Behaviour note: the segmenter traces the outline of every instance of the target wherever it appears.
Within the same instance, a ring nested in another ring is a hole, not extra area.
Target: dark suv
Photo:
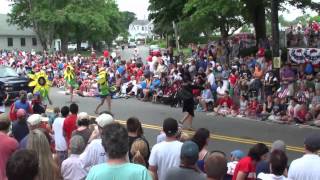
[[[20,90],[24,90],[28,92],[31,92],[31,88],[28,86],[29,78],[19,76],[13,68],[2,66],[0,66],[0,86],[9,94],[11,100],[19,96],[19,92]]]

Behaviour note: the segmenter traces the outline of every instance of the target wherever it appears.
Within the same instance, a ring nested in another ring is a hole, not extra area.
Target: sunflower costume
[[[73,88],[77,89],[79,86],[77,82],[76,83],[76,78],[75,74],[74,69],[71,65],[68,65],[65,70],[64,73],[64,78],[69,85]]]
[[[99,74],[98,75],[98,80],[97,80],[99,87],[99,92],[101,97],[105,97],[110,95],[112,93],[116,91],[116,87],[112,86],[110,88],[108,81],[108,75],[106,71],[104,70],[100,70]]]
[[[41,71],[34,74],[30,74],[28,75],[31,80],[28,85],[29,87],[33,87],[34,88],[33,92],[34,94],[38,92],[41,96],[44,99],[48,99],[49,91],[50,85],[51,87],[51,83],[48,79],[48,77],[47,75],[44,71]]]

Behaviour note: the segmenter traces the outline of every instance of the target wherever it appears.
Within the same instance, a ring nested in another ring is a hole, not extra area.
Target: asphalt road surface
[[[194,129],[205,127],[211,131],[210,141],[208,147],[209,150],[221,150],[229,154],[232,150],[239,149],[243,150],[245,153],[254,144],[261,142],[265,143],[269,145],[274,141],[280,139],[285,141],[287,145],[287,151],[290,161],[303,155],[303,143],[305,135],[314,131],[319,131],[319,129],[315,128],[292,125],[282,125],[268,122],[264,122],[239,118],[233,118],[217,116],[210,116],[202,112],[196,112],[193,124]],[[156,141],[156,137],[160,132],[163,120],[168,117],[172,117],[178,120],[183,118],[182,108],[172,108],[168,106],[160,104],[153,104],[149,102],[142,102],[134,98],[129,99],[116,99],[112,101],[112,113],[114,113],[116,119],[123,123],[124,121],[133,116],[139,118],[143,124],[146,138],[147,138],[152,146]],[[99,103],[99,98],[85,97],[76,96],[75,99],[80,107],[80,111],[88,112],[89,114],[94,115],[95,106]],[[49,108],[52,109],[56,106],[60,107],[64,105],[68,105],[69,98],[59,89],[51,88],[50,95],[54,105]],[[127,60],[131,58],[135,48],[127,49],[119,51],[123,59]],[[148,46],[139,46],[138,51],[144,61],[148,54]],[[100,109],[105,111],[107,107],[106,105]],[[185,131],[191,135],[194,132]]]
[[[208,149],[211,150],[222,150],[228,154],[233,150],[240,149],[246,152],[254,144],[258,142],[262,142],[270,145],[271,142],[279,139],[284,140],[287,144],[287,150],[290,160],[300,157],[303,153],[303,142],[305,135],[311,132],[320,130],[314,128],[291,125],[281,125],[273,123],[242,119],[217,116],[210,116],[202,112],[196,112],[193,124],[194,129],[204,127],[210,130],[211,136]],[[146,138],[147,138],[152,146],[156,141],[156,137],[160,132],[163,120],[168,117],[172,117],[178,120],[183,119],[182,108],[172,108],[168,106],[160,104],[154,104],[150,102],[143,102],[133,98],[128,99],[116,99],[112,100],[112,113],[114,113],[116,119],[123,123],[124,121],[133,116],[139,118],[143,124]],[[93,116],[96,105],[99,103],[99,98],[87,97],[82,97],[76,96],[75,101],[79,104],[80,112],[86,112]],[[51,88],[50,95],[54,104],[48,108],[50,112],[56,106],[61,107],[65,105],[69,105],[69,98],[64,91],[56,88]],[[100,110],[101,111],[106,110],[108,106],[104,105]],[[184,131],[190,134],[194,132]]]

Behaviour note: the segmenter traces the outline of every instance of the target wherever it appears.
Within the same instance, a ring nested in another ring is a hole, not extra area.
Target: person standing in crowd
[[[41,123],[43,119],[43,117],[41,115],[37,114],[32,114],[32,115],[28,117],[27,121],[29,132],[29,134],[24,137],[20,142],[19,145],[19,149],[26,149],[29,138],[30,132],[33,130],[38,129],[42,131],[45,135],[49,144],[51,143],[51,136],[49,134],[48,130],[41,127]]]
[[[22,89],[19,93],[19,99],[15,101],[13,107],[14,105],[13,109],[15,112],[19,109],[24,109],[27,114],[32,114],[32,109],[31,105],[27,100],[27,92],[23,90]]]
[[[257,177],[260,180],[275,180],[273,179],[280,180],[287,180],[287,179],[284,174],[286,171],[287,167],[288,159],[286,155],[283,151],[279,150],[273,150],[270,156],[270,167],[271,173],[267,174],[263,173],[259,173]]]
[[[27,149],[35,151],[37,153],[39,160],[39,169],[38,180],[58,180],[60,176],[59,170],[57,165],[53,159],[49,144],[47,139],[45,135],[41,130],[37,129],[30,131],[29,136],[27,147]]]
[[[234,172],[234,176],[233,176],[232,180],[255,180],[256,178],[256,165],[259,161],[264,160],[267,158],[267,153],[269,152],[268,148],[265,144],[259,143],[255,145],[249,150],[248,156],[245,157],[240,160],[237,165]]]
[[[38,156],[35,151],[31,150],[19,150],[12,154],[7,163],[6,168],[7,179],[10,180],[35,180],[39,172],[39,161]]]
[[[166,174],[170,168],[175,167],[180,165],[180,155],[181,151],[182,143],[178,141],[177,137],[178,129],[178,124],[176,120],[172,118],[168,118],[164,120],[163,125],[163,131],[165,132],[166,136],[166,140],[155,145],[152,148],[149,160],[149,167],[150,171],[152,171],[159,180],[164,180]]]
[[[208,144],[210,136],[210,133],[208,129],[204,128],[201,128],[197,130],[192,139],[192,141],[196,143],[198,145],[199,151],[199,158],[197,162],[197,164],[200,170],[204,172],[204,161],[206,157],[209,153],[207,149]]]
[[[129,150],[128,137],[128,133],[124,127],[118,123],[112,123],[103,127],[102,138],[102,144],[109,158],[106,162],[95,166],[91,168],[87,177],[87,180],[93,180],[116,179],[132,179],[147,180],[151,180],[151,177],[148,171],[145,167],[140,165],[127,162],[127,154]]]
[[[300,158],[293,161],[292,162],[289,168],[288,175],[288,179],[293,180],[313,180],[320,179],[320,158],[318,154],[317,153],[320,149],[320,134],[319,132],[315,132],[310,134],[306,136],[304,143],[305,151],[305,155],[304,155]]]
[[[196,164],[199,156],[199,149],[197,144],[191,141],[188,141],[184,142],[181,148],[180,159],[180,166],[176,167],[173,167],[168,170],[165,176],[165,180],[181,179],[186,180],[204,180],[206,179],[204,174],[199,170],[198,169]]]
[[[87,175],[87,170],[86,172],[84,168],[82,168],[82,164],[80,159],[79,156],[84,150],[86,146],[86,144],[82,136],[78,135],[75,135],[71,138],[70,143],[70,155],[67,159],[62,162],[61,170],[61,174],[64,180],[83,180],[85,179]]]
[[[242,151],[238,149],[239,150],[235,150],[230,153],[231,155],[230,162],[227,163],[228,170],[227,173],[226,177],[228,177],[225,179],[229,179],[231,180],[234,174],[234,171],[238,163],[245,155]]]
[[[8,134],[10,126],[10,121],[9,121],[5,118],[1,118],[0,121],[0,179],[2,180],[6,179],[6,172],[5,168],[7,161],[12,154],[18,147],[18,142],[13,138],[8,136]]]
[[[93,140],[89,143],[84,151],[80,156],[80,158],[83,164],[83,166],[86,170],[90,170],[92,166],[106,162],[108,159],[108,157],[102,144],[101,134],[104,126],[105,126],[114,122],[114,117],[110,114],[104,113],[97,117],[96,120],[97,125],[92,135]]]
[[[227,172],[227,160],[224,154],[220,152],[213,152],[206,158],[204,167],[207,175],[207,180],[223,180]]]
[[[27,135],[28,135],[29,131],[29,130],[26,118],[26,113],[24,109],[18,109],[17,114],[17,121],[13,122],[12,127],[12,134],[15,139],[19,142]]]
[[[77,128],[76,126],[77,116],[79,109],[78,105],[74,103],[73,102],[70,106],[69,111],[70,109],[71,114],[66,117],[63,123],[63,132],[65,136],[67,144],[68,145],[73,131]]]
[[[143,130],[141,124],[141,123],[137,118],[133,117],[132,117],[127,120],[126,125],[128,133],[129,139],[129,149],[131,149],[133,143],[137,140],[141,140],[145,142],[147,146],[147,155],[145,161],[146,159],[146,163],[148,163],[148,161],[150,153],[149,143],[148,142],[143,135]],[[129,155],[129,160],[131,161],[133,156],[130,150]]]
[[[72,136],[76,135],[80,135],[84,140],[86,145],[89,142],[92,132],[89,128],[89,123],[90,125],[89,118],[90,118],[88,114],[84,112],[82,112],[78,114],[77,127],[78,125],[77,129],[72,132]]]
[[[266,160],[261,160],[261,161],[257,163],[256,168],[256,173],[258,176],[261,172],[266,173],[270,173],[270,159]],[[281,140],[277,140],[273,142],[271,146],[271,153],[276,150],[280,150],[281,151],[286,152],[286,147],[285,143]]]
[[[0,115],[4,113],[5,113],[5,104],[8,100],[9,98],[9,94],[5,91],[4,86],[0,86]]]
[[[52,125],[52,130],[54,135],[55,147],[56,153],[59,159],[59,165],[61,165],[62,161],[64,161],[68,156],[68,149],[67,145],[66,140],[63,133],[63,126],[65,119],[69,114],[69,107],[65,106],[61,108],[61,117],[57,117],[54,121]]]

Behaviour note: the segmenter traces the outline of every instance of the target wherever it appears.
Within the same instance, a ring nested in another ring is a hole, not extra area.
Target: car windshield
[[[18,77],[18,74],[15,72],[17,71],[15,71],[11,68],[6,67],[2,67],[1,69],[0,67],[0,78],[9,77]]]

